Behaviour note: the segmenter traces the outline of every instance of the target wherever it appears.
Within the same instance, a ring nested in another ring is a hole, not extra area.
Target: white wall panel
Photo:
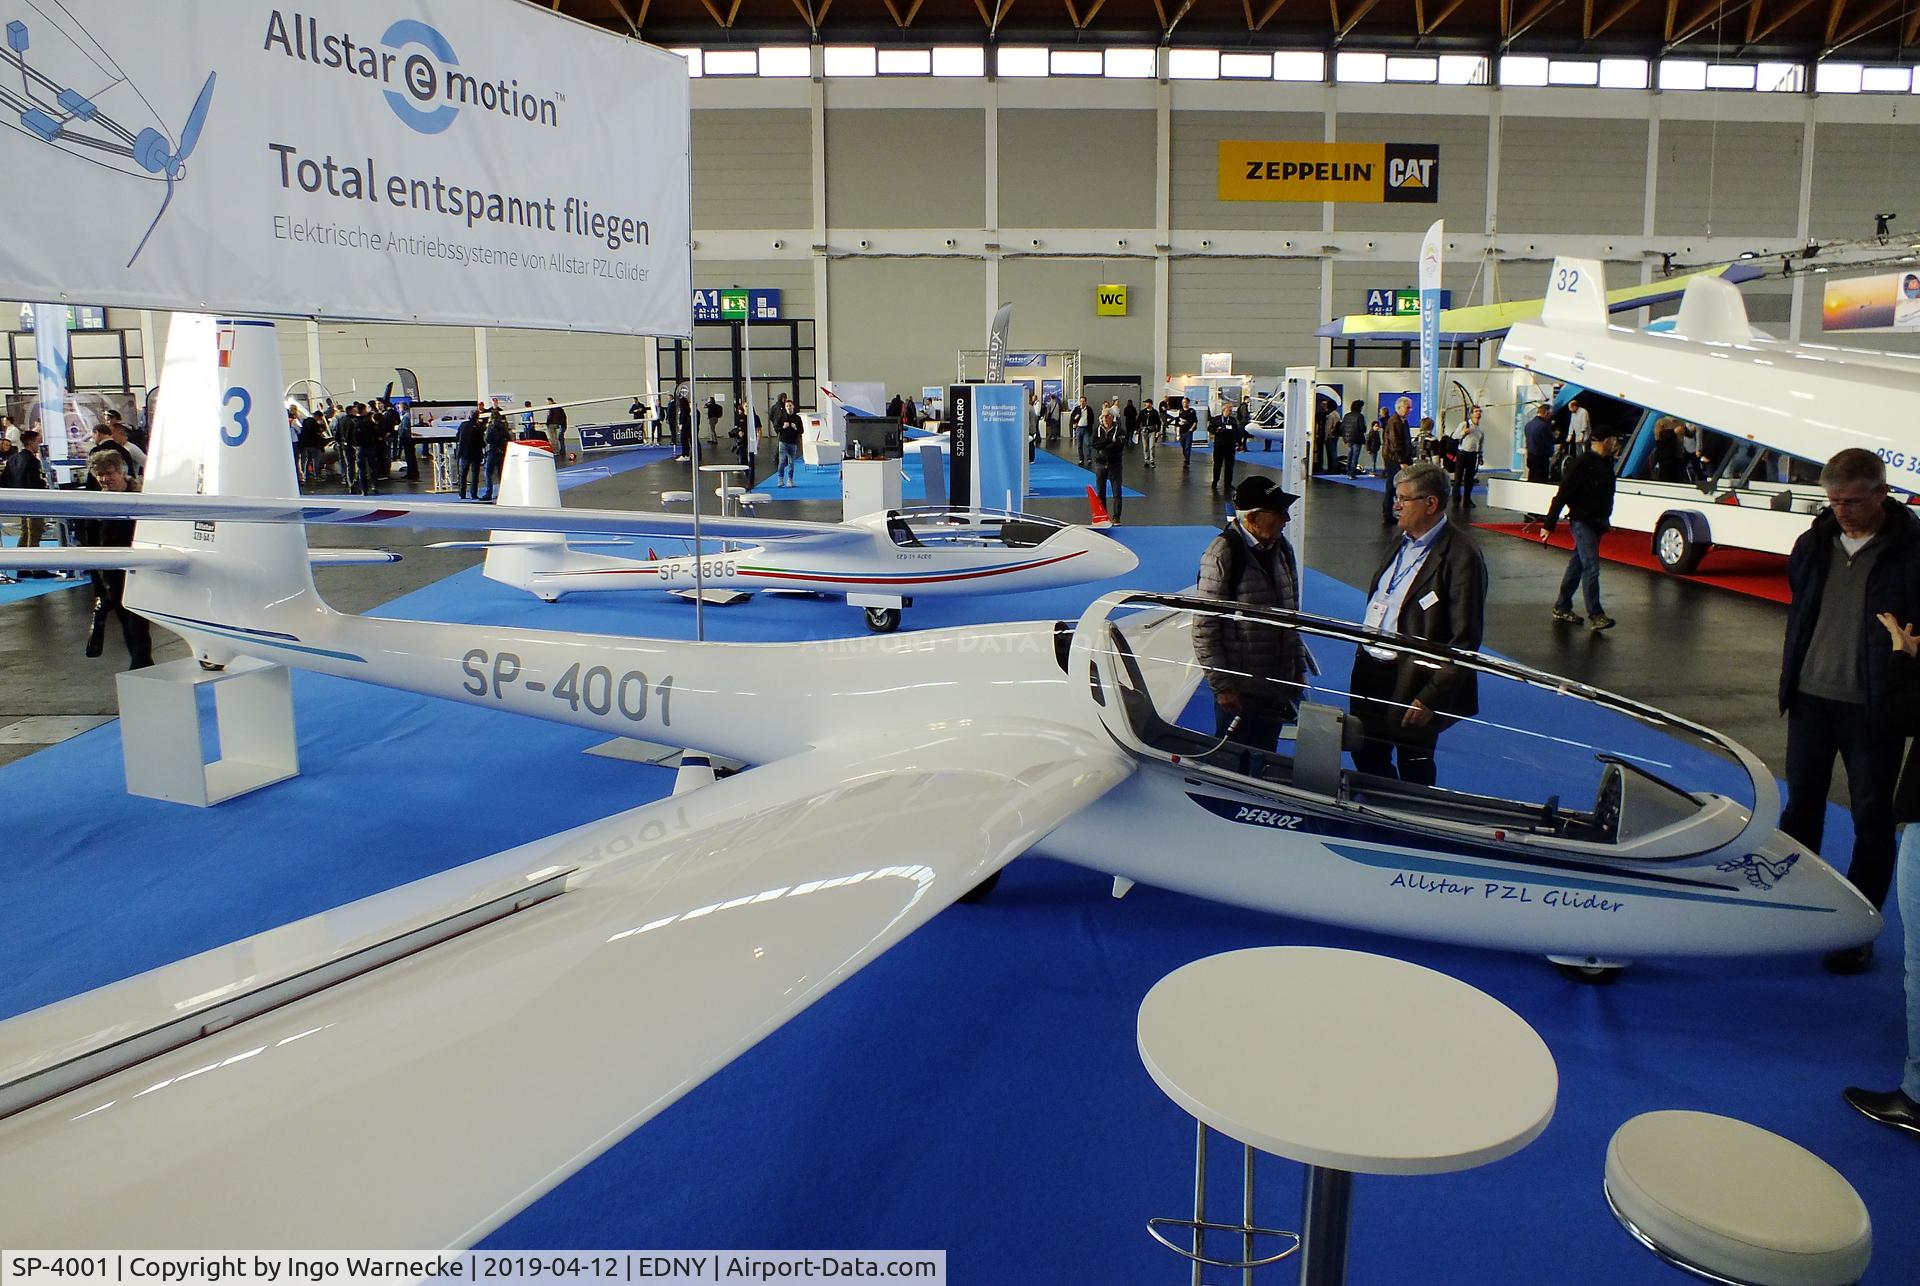
[[[1153,225],[1156,169],[1155,117],[1151,111],[1099,110],[1002,110],[998,121],[1000,227],[1149,227]]]
[[[643,388],[645,376],[644,340],[634,337],[523,330],[493,330],[489,332],[490,385],[494,394],[511,393],[516,402],[532,401],[538,407],[550,396],[558,401],[604,397],[618,399],[631,398]],[[570,418],[584,424],[606,408],[584,408]]]
[[[1317,229],[1321,223],[1321,205],[1317,202],[1221,202],[1218,198],[1218,145],[1221,140],[1320,141],[1324,136],[1324,118],[1316,114],[1265,112],[1175,111],[1170,117],[1171,167],[1171,221],[1174,228],[1253,230],[1272,228]]]
[[[1001,300],[1014,304],[1009,339],[1015,350],[1076,348],[1082,351],[1082,374],[1138,374],[1144,385],[1153,379],[1153,264],[1146,260],[1069,260],[1015,259],[1002,262],[999,279]],[[1105,282],[1127,285],[1129,314],[1123,318],[1095,316],[1095,287]]]
[[[834,229],[984,227],[985,119],[981,111],[954,109],[904,109],[891,111],[828,110],[825,121],[828,209],[827,224]]]
[[[1503,120],[1497,216],[1498,230],[1504,240],[1518,234],[1612,234],[1637,238],[1643,230],[1647,132],[1645,121],[1510,117]]]
[[[1797,123],[1661,120],[1656,193],[1655,231],[1657,235],[1701,235],[1710,227],[1714,235],[1745,235],[1792,238],[1797,226],[1803,126]]]
[[[692,113],[693,223],[698,229],[805,228],[812,224],[810,122],[805,110],[763,109],[759,110],[697,110]]]
[[[1904,216],[1895,226],[1905,228],[1920,227],[1920,170],[1913,165],[1913,147],[1917,136],[1913,126],[1820,124],[1816,127],[1810,233],[1816,239],[1860,238],[1874,233],[1873,215],[1882,212],[1896,212]]]
[[[1437,218],[1444,218],[1455,233],[1480,233],[1485,225],[1488,126],[1484,116],[1416,116],[1343,113],[1336,118],[1337,140],[1343,143],[1377,142],[1436,143],[1440,150],[1439,201],[1434,204],[1335,204],[1335,227],[1344,230],[1422,231]]]
[[[1266,375],[1280,374],[1287,365],[1313,361],[1318,348],[1313,332],[1319,325],[1319,261],[1313,260],[1191,258],[1172,261],[1169,274],[1169,341],[1168,368],[1170,372],[1197,371],[1202,352],[1233,351],[1236,370]]]
[[[383,394],[387,383],[396,379],[395,367],[406,366],[417,374],[423,398],[453,401],[476,396],[473,332],[470,328],[389,324],[351,324],[321,323],[319,330],[324,383],[336,400],[361,401]],[[304,378],[307,370],[304,323],[295,321],[276,324],[286,380]]]
[[[828,263],[828,280],[832,311],[829,328],[834,377],[838,380],[882,382],[891,394],[953,380],[959,350],[986,346],[985,263],[974,259],[879,259],[839,258]]]

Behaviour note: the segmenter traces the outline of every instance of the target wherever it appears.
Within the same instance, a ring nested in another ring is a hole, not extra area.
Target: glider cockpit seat
[[[910,548],[923,546],[922,542],[905,519],[896,511],[889,511],[886,520],[886,530],[890,538],[897,546]]]
[[[1033,548],[1064,529],[1056,524],[1017,519],[1012,519],[1000,525],[999,531],[1001,542],[1009,548]]]
[[[1346,752],[1359,749],[1364,736],[1357,720],[1332,706],[1314,702],[1305,702],[1298,708],[1291,785],[1296,789],[1338,800],[1342,795],[1343,756]]]

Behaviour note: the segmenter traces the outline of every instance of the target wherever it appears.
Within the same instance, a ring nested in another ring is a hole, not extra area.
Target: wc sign
[[[1101,284],[1096,286],[1096,315],[1104,317],[1123,317],[1127,315],[1127,286],[1123,284]]]

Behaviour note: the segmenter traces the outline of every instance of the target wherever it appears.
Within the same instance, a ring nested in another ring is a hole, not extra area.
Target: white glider
[[[210,319],[176,315],[145,501],[168,515],[140,522],[137,548],[204,551],[178,571],[131,571],[126,602],[186,639],[204,666],[249,657],[726,756],[755,768],[0,1024],[0,1245],[59,1247],[432,1247],[470,1244],[671,1103],[901,938],[1028,850],[1228,903],[1406,935],[1604,962],[1636,956],[1813,952],[1872,940],[1881,918],[1833,869],[1774,829],[1774,779],[1748,752],[1703,728],[1548,674],[1311,617],[1168,596],[1108,594],[1080,617],[809,643],[719,644],[361,617],[334,611],[313,590],[287,441],[206,414],[237,386],[280,387],[272,331],[240,322],[231,368],[215,370]],[[1344,768],[1352,733],[1340,688],[1259,686],[1248,697],[1301,703],[1285,749],[1261,750],[1216,734],[1202,682],[1255,678],[1199,664],[1193,635],[1206,623],[1399,650],[1437,673],[1479,675],[1484,713],[1447,732],[1442,757],[1489,744],[1505,775],[1481,772],[1472,791],[1413,786]],[[1556,759],[1590,796],[1520,794],[1517,776]],[[1596,756],[1555,702],[1572,702],[1619,750]],[[195,505],[251,496],[253,519],[190,519]],[[1706,754],[1719,774],[1682,785]]]

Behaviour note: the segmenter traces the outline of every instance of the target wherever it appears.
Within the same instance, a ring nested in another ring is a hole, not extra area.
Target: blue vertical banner
[[[1420,307],[1420,381],[1421,403],[1427,414],[1435,417],[1437,431],[1444,431],[1444,426],[1437,425],[1440,403],[1439,342],[1440,318],[1442,307],[1442,251],[1444,236],[1444,220],[1436,220],[1427,230],[1420,255],[1418,280]]]
[[[972,413],[971,493],[976,507],[1019,512],[1024,506],[1028,485],[1025,421],[1026,387],[1016,384],[987,384],[970,386]]]
[[[56,462],[76,458],[84,458],[88,443],[70,439],[67,410],[70,378],[69,310],[63,305],[35,303],[32,307],[42,445],[49,459]],[[57,469],[58,481],[69,481],[68,469]]]

